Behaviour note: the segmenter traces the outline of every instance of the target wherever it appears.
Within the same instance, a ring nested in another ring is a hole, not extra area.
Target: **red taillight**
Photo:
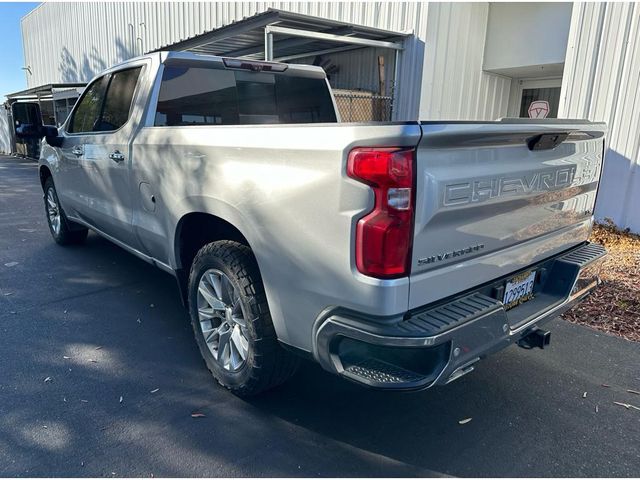
[[[368,184],[375,192],[375,205],[372,211],[358,221],[356,233],[356,264],[359,271],[366,275],[381,278],[394,278],[408,275],[410,267],[411,242],[413,230],[413,169],[415,149],[381,147],[383,148],[355,148],[349,153],[347,165],[347,175]]]

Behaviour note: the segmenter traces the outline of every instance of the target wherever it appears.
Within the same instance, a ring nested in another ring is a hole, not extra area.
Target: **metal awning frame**
[[[279,57],[276,61],[292,60],[309,56],[319,55],[348,50],[354,48],[366,47],[391,49],[395,51],[394,64],[393,81],[392,104],[394,103],[399,71],[398,64],[399,66],[400,53],[404,48],[402,43],[370,39],[335,34],[282,27],[274,25],[267,25],[264,29],[265,40],[264,53],[264,57],[265,61],[272,61],[274,56],[273,47],[273,40],[274,34],[278,34],[285,35],[289,37],[295,37],[334,42],[348,45],[346,46],[284,57]]]
[[[53,90],[59,90],[79,88],[84,88],[87,83],[64,83],[60,84],[57,83],[53,84],[47,84],[27,89],[9,94],[5,95],[10,104],[13,101],[32,99],[51,99],[53,95]]]
[[[189,51],[194,53],[285,62],[296,59],[366,47],[381,48],[388,48],[396,51],[396,61],[399,52],[403,50],[402,42],[387,40],[407,37],[411,33],[390,31],[282,10],[270,8],[266,11],[205,33],[157,49],[152,51],[170,50]],[[259,40],[252,42],[245,37],[251,32],[259,32],[264,31],[264,47]],[[229,49],[211,48],[217,45],[228,44],[229,38],[236,38],[237,46]],[[274,42],[275,34],[290,37]],[[295,29],[285,25],[299,25]],[[320,27],[322,31],[312,30]],[[305,45],[311,48],[304,49]]]
[[[265,51],[264,58],[267,62],[273,60],[273,34],[280,34],[292,37],[298,37],[354,45],[361,47],[388,48],[399,51],[404,49],[400,43],[354,37],[345,35],[340,35],[328,33],[281,27],[274,25],[267,25],[264,30],[265,36]],[[318,53],[314,52],[307,52],[305,56],[312,56]]]

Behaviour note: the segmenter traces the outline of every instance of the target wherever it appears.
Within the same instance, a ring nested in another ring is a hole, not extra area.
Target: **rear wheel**
[[[85,241],[88,233],[87,229],[68,220],[60,204],[52,178],[50,177],[46,179],[44,186],[44,199],[46,216],[50,232],[53,238],[58,244],[63,245],[79,244]]]
[[[189,277],[189,308],[192,325],[198,346],[208,368],[219,383],[237,395],[248,396],[256,394],[281,384],[294,374],[299,360],[280,346],[273,326],[257,264],[250,249],[246,246],[233,241],[217,241],[204,246],[195,257]]]

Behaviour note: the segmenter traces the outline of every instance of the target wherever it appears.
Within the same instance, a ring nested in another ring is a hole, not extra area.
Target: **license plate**
[[[503,301],[506,310],[513,308],[533,298],[533,290],[536,273],[535,271],[528,271],[514,277],[507,281],[504,294]]]

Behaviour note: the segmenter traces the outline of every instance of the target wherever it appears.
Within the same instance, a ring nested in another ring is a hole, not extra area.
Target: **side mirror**
[[[34,124],[21,123],[15,128],[16,136],[19,138],[35,138],[39,136],[38,126]]]
[[[45,139],[48,144],[53,147],[61,147],[63,142],[64,137],[59,136],[58,128],[50,125],[46,125],[41,127],[40,133]]]

